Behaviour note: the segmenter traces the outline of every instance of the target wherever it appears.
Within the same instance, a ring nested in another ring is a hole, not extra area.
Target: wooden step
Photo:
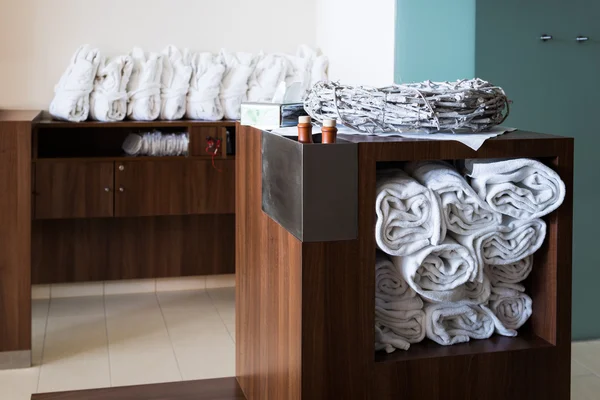
[[[189,381],[144,385],[85,390],[64,392],[33,394],[30,400],[247,400],[239,386],[235,377],[230,378]]]

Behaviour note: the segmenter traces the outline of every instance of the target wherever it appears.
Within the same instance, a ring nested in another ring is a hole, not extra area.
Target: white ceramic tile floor
[[[32,393],[163,382],[231,376],[235,375],[235,289],[231,287],[200,290],[61,298],[33,300],[32,356],[34,366],[27,369],[0,371],[0,399],[29,400]],[[572,347],[571,373],[572,377],[572,400],[600,400],[600,341],[576,342]]]
[[[209,378],[233,376],[235,372],[235,345],[231,328],[234,322],[234,287],[200,290],[44,299],[32,300],[32,353],[33,367],[26,369],[0,371],[0,399],[29,400],[32,393],[38,393]]]

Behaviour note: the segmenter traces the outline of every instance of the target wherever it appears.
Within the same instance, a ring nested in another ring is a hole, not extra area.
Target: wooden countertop
[[[42,112],[38,110],[0,110],[0,122],[31,122],[41,118]]]

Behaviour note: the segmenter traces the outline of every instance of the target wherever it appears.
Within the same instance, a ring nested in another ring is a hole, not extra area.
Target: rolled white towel
[[[396,348],[407,350],[411,344],[421,342],[425,336],[425,313],[421,309],[405,311],[391,311],[377,307],[375,308],[376,350],[384,349],[388,352],[392,352]]]
[[[285,80],[287,69],[287,63],[284,58],[276,54],[270,54],[266,55],[260,54],[257,58],[258,60],[255,68],[249,79],[247,96],[247,100],[251,102],[271,102],[273,98],[278,85]]]
[[[241,104],[245,99],[248,88],[248,81],[256,65],[256,58],[253,54],[240,52],[236,53],[232,53],[225,50],[221,50],[221,57],[223,58],[226,68],[222,81],[220,95],[225,117],[229,119],[240,119],[240,114]]]
[[[523,326],[527,320],[532,316],[532,299],[526,294],[521,291],[503,287],[497,287],[493,286],[489,307],[491,311],[495,316],[495,326],[498,333],[507,336],[517,336],[516,330]]]
[[[467,342],[471,339],[486,339],[492,336],[495,327],[493,320],[485,310],[478,305],[455,303],[438,303],[425,305],[425,316],[427,337],[432,340],[441,345],[450,345]]]
[[[121,121],[127,116],[127,85],[130,79],[133,67],[133,60],[128,54],[110,59],[102,58],[94,83],[94,89],[90,96],[90,118],[99,121],[108,122]]]
[[[461,287],[456,289],[462,291],[461,302],[478,305],[487,303],[490,298],[492,286],[490,280],[485,273],[482,276],[482,281],[471,281],[467,282]]]
[[[391,258],[405,280],[424,300],[432,302],[445,302],[458,301],[464,298],[463,289],[455,290],[467,282],[477,279],[480,275],[478,265],[467,248],[460,245],[448,237],[442,244],[435,246],[428,246],[407,256],[396,256]]]
[[[145,53],[141,48],[134,48],[131,54],[133,61],[133,70],[127,88],[129,101],[128,106],[128,117],[133,120],[151,121],[159,117],[161,109],[161,94],[160,94],[162,70],[163,66],[162,55],[155,53]]]
[[[546,225],[544,221],[540,219],[537,219],[528,221],[518,220],[507,221],[509,225],[503,225],[483,231],[476,232],[469,235],[454,235],[455,240],[466,247],[476,256],[477,262],[481,265],[506,265],[515,263],[535,253],[542,246],[546,233]]]
[[[565,195],[565,186],[559,175],[550,168],[538,161],[530,159],[513,159],[500,161],[490,160],[465,160],[465,171],[471,178],[471,184],[480,197],[486,200],[494,210],[517,219],[533,219],[542,217],[557,209],[563,202]]]
[[[440,204],[446,227],[449,231],[463,235],[482,230],[498,225],[502,222],[502,215],[494,210],[485,202],[477,194],[453,166],[444,162],[436,161],[418,162],[409,163],[405,169],[412,177],[431,190],[440,198]]]
[[[69,65],[61,77],[58,83],[55,87],[55,95],[49,107],[50,114],[55,118],[68,121],[77,122],[85,121],[88,118],[90,106],[90,95],[94,86],[94,80],[96,76],[100,61],[100,54],[98,49],[95,49],[88,45],[83,45],[77,49],[71,60]]]
[[[528,277],[532,270],[533,264],[533,255],[531,255],[514,263],[506,265],[487,265],[486,269],[491,281],[494,286],[500,286],[512,288],[516,290],[523,291],[519,283],[523,281]]]
[[[401,170],[393,169],[379,172],[377,177],[376,200],[376,242],[380,249],[391,255],[399,256],[411,254],[429,245],[436,245],[442,242],[445,236],[445,229],[438,200],[434,193],[420,184]]]
[[[161,78],[161,109],[160,118],[164,120],[178,120],[182,118],[186,111],[186,100],[192,74],[191,59],[191,54],[187,48],[182,52],[173,45],[169,45],[163,52],[163,66]]]
[[[378,253],[376,259],[375,273],[376,281],[376,297],[386,301],[398,301],[405,297],[414,297],[414,292],[404,279],[398,269],[390,259],[385,255],[381,253]]]
[[[190,119],[199,120],[207,120],[214,121],[222,119],[224,115],[223,108],[219,97],[221,81],[225,70],[225,66],[221,57],[208,52],[193,53],[191,62],[192,70],[192,74],[189,92],[188,91],[186,117]]]

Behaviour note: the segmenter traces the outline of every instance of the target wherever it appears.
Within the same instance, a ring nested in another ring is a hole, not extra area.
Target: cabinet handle
[[[584,42],[589,40],[589,38],[584,36],[578,36],[577,38],[576,36],[576,41],[580,43]]]
[[[110,188],[108,187],[106,187],[104,188],[105,192],[110,192]]]
[[[544,34],[542,34],[540,38],[541,40],[545,42],[546,41],[551,40],[554,38],[550,35]]]
[[[119,192],[124,192],[124,188],[122,186],[120,187],[119,188]]]
[[[118,171],[123,171],[125,169],[124,165],[119,165],[118,169],[120,170]]]

